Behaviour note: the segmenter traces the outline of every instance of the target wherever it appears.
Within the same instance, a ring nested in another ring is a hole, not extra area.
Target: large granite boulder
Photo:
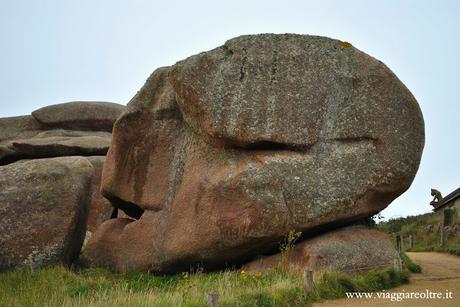
[[[5,166],[0,166],[0,271],[16,267],[30,267],[35,268],[58,263],[69,265],[78,257],[85,234],[86,222],[90,200],[88,192],[94,171],[90,162],[85,157],[61,157],[55,158],[19,161]]]
[[[172,66],[156,70],[128,105],[127,109],[115,123],[112,142],[103,171],[102,188],[103,195],[134,219],[113,219],[101,225],[85,248],[84,259],[89,265],[102,265],[118,270],[147,270],[159,272],[176,272],[197,264],[212,268],[241,263],[258,254],[276,250],[279,241],[291,230],[302,231],[305,236],[370,216],[380,211],[409,187],[417,171],[424,143],[424,123],[418,104],[409,91],[384,64],[346,43],[328,38],[302,35],[266,35],[238,37],[213,50],[193,56]]]
[[[392,240],[384,233],[375,229],[370,229],[363,226],[348,226],[322,234],[298,243],[293,242],[292,246],[287,246],[283,252],[272,256],[262,257],[249,263],[244,265],[242,269],[249,273],[264,272],[276,268],[280,268],[295,273],[303,272],[306,269],[317,272],[324,271],[339,271],[351,274],[357,274],[372,270],[379,270],[385,268],[394,266],[394,261],[400,261],[399,254],[395,249]]]

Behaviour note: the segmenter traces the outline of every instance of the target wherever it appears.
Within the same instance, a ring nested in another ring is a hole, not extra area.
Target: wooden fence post
[[[445,244],[446,239],[445,236],[445,212],[443,208],[440,211],[440,245],[442,248]]]
[[[207,306],[210,307],[218,307],[219,305],[218,301],[219,299],[219,294],[215,293],[209,293],[207,297]]]
[[[399,271],[401,271],[402,267],[401,260],[399,259],[394,259],[393,266],[394,270]]]
[[[398,233],[396,236],[396,244],[397,250],[400,254],[402,250],[401,236]]]
[[[412,249],[413,247],[413,237],[411,233],[409,236],[409,249]]]
[[[304,277],[305,291],[307,292],[311,292],[313,289],[314,284],[313,283],[313,273],[311,270],[305,269],[304,270]]]

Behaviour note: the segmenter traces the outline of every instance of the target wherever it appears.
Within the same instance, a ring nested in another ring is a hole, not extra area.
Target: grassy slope
[[[322,299],[343,297],[347,291],[373,291],[390,288],[408,282],[408,271],[398,272],[391,269],[371,272],[355,278],[345,274],[330,273],[315,277],[315,291],[305,294],[302,288],[302,276],[290,274],[277,270],[267,274],[250,276],[244,272],[227,272],[204,274],[178,275],[162,277],[143,273],[134,273],[118,274],[102,269],[88,269],[76,272],[60,267],[52,267],[33,271],[27,270],[17,270],[0,274],[0,306],[205,306],[207,293],[220,293],[220,306],[305,306]]]
[[[405,217],[405,218],[392,219],[386,222],[379,223],[377,227],[382,230],[390,234],[401,233],[405,240],[404,245],[407,250],[408,244],[407,238],[409,234],[412,234],[414,239],[414,247],[409,251],[439,251],[448,252],[453,254],[460,255],[460,236],[452,234],[447,237],[447,241],[445,247],[441,248],[439,245],[440,236],[437,230],[439,223],[439,215],[436,213],[430,213],[421,215]],[[456,211],[452,209],[452,217],[446,226],[451,226],[460,225],[460,214]],[[429,225],[433,225],[434,230],[430,233],[426,231],[426,230]]]

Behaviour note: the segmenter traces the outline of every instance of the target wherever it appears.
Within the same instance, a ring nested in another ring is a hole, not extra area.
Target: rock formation
[[[35,268],[58,263],[69,265],[78,258],[86,230],[93,231],[103,222],[109,218],[112,210],[110,202],[103,198],[99,190],[103,165],[111,140],[111,126],[124,109],[121,105],[99,102],[71,102],[63,104],[46,107],[33,112],[31,116],[0,118],[0,270],[24,266]]]
[[[88,265],[109,267],[119,271],[141,270],[165,273],[182,271],[196,265],[212,269],[243,263],[260,254],[275,252],[281,239],[291,230],[299,231],[307,238],[370,216],[382,210],[393,200],[409,188],[418,168],[424,144],[424,123],[418,104],[407,88],[383,63],[346,43],[336,40],[317,36],[264,34],[234,38],[218,48],[192,56],[171,66],[157,69],[130,102],[127,109],[115,123],[112,141],[103,170],[102,194],[131,218],[112,219],[102,224],[88,242],[83,259]],[[378,257],[379,250],[373,250],[371,259]]]
[[[84,102],[75,101],[45,107],[32,112],[32,116],[22,116],[6,118],[0,118],[0,166],[25,158],[37,158],[76,155],[106,155],[111,139],[111,130],[114,122],[124,109],[124,106],[106,102]]]

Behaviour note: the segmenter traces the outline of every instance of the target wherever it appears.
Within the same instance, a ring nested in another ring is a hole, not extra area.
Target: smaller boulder
[[[337,229],[298,243],[290,250],[284,253],[260,258],[244,265],[243,270],[252,273],[265,271],[276,267],[281,266],[291,272],[301,272],[305,269],[316,271],[338,271],[348,273],[353,275],[375,269],[382,269],[388,267],[392,267],[395,259],[399,260],[399,256],[392,243],[391,239],[383,232],[363,226],[350,226]]]
[[[85,236],[88,207],[90,200],[88,193],[94,170],[90,162],[85,157],[60,157],[47,159],[23,160],[0,167],[0,271],[20,267],[28,267],[37,268],[59,263],[69,265],[77,259]]]
[[[119,104],[108,102],[84,101],[73,101],[44,107],[32,112],[32,116],[39,122],[46,125],[54,127],[76,130],[101,130],[110,132],[115,121],[121,114],[124,110],[125,106]]]

